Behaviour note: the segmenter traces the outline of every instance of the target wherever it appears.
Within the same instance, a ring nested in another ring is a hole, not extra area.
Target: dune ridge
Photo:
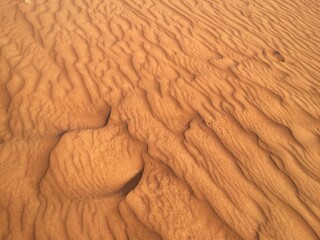
[[[2,0],[0,8],[0,239],[235,239],[320,239],[320,68],[319,3],[314,0],[279,1],[211,0],[110,0]]]

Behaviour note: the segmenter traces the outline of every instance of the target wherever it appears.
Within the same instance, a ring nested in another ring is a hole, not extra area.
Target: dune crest
[[[0,239],[190,239],[320,239],[320,63],[319,8],[317,0],[307,1],[185,0],[116,0],[112,1],[90,0],[3,0],[0,8]]]

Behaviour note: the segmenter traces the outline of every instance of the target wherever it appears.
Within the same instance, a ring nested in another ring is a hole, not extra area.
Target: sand
[[[320,9],[318,0],[275,0],[265,1],[251,0],[10,0],[2,0],[0,6],[0,239],[28,240],[33,239],[111,239],[156,240],[277,239],[302,240],[319,239],[320,231]]]

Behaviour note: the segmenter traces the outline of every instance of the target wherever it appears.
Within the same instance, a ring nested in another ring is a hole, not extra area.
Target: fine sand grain
[[[159,240],[274,239],[303,240],[320,239],[320,6],[318,0],[52,0],[1,0],[0,7],[0,239],[21,240],[108,239],[131,240]]]

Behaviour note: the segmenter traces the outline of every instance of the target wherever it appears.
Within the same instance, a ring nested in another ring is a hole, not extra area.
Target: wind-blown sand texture
[[[205,240],[226,239],[320,239],[320,6],[318,0],[251,0],[9,0],[2,0],[0,8],[0,239],[77,239]]]

